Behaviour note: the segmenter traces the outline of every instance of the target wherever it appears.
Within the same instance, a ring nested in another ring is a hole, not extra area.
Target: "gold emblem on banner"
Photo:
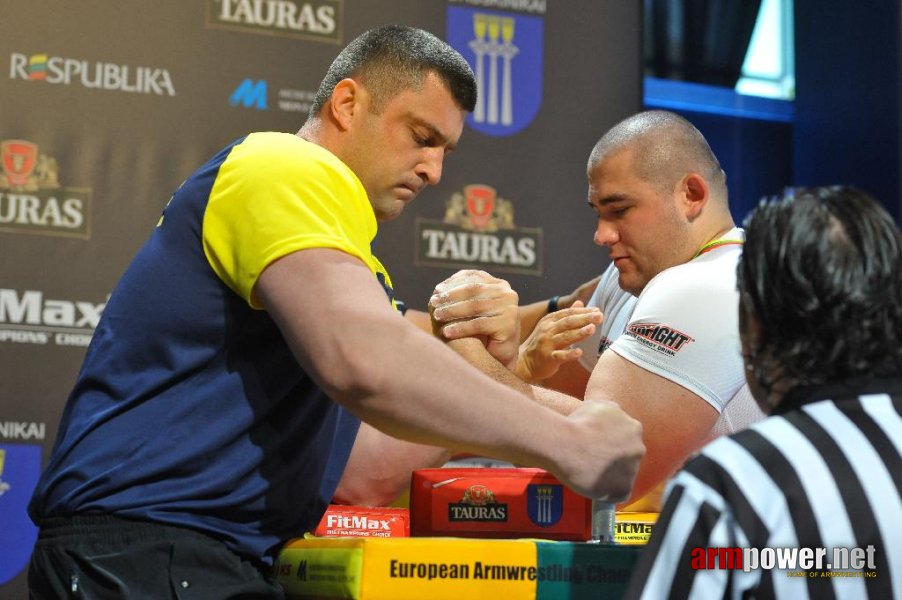
[[[37,144],[22,140],[5,140],[0,143],[0,157],[2,157],[2,172],[0,172],[0,189],[5,189],[17,191],[32,191],[40,189],[59,189],[58,168],[56,160],[43,154],[39,154]]]
[[[514,210],[511,202],[497,196],[496,190],[490,186],[478,184],[464,186],[463,193],[454,193],[446,204],[446,210],[443,222],[461,227],[465,230],[491,233],[500,229],[509,230],[514,229]]]
[[[484,184],[471,184],[463,187],[462,191],[453,193],[446,203],[442,221],[416,218],[416,265],[448,267],[475,268],[526,274],[542,275],[542,228],[517,227],[514,222],[514,205],[512,201],[500,197],[495,188]]]
[[[89,217],[90,213],[91,189],[62,187],[59,180],[59,167],[56,159],[40,152],[37,144],[25,140],[13,139],[0,141],[0,231],[68,236],[88,239],[90,235]]]

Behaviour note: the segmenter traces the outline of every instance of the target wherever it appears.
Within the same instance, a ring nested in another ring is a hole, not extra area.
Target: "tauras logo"
[[[323,0],[308,2],[293,0],[208,0],[208,26],[228,28],[257,33],[339,42],[341,37],[340,19],[343,0]]]
[[[71,233],[79,237],[84,237],[85,213],[86,196],[79,197],[78,192],[68,190],[69,197],[45,193],[26,194],[22,193],[0,193],[0,228],[34,229],[59,233]]]
[[[365,516],[351,516],[333,515],[327,515],[326,527],[331,528],[358,529],[391,531],[389,520],[385,520],[371,519]]]
[[[487,185],[473,184],[464,187],[463,192],[453,194],[446,204],[445,216],[441,222],[417,218],[416,225],[416,265],[438,266],[485,267],[495,271],[505,271],[517,273],[541,274],[542,230],[538,228],[519,228],[514,225],[514,210],[512,202],[499,197],[495,189]]]
[[[27,422],[0,421],[0,438],[7,440],[21,440],[25,441],[36,440],[41,441],[45,439],[45,423]]]
[[[508,518],[508,505],[496,502],[492,491],[482,484],[471,486],[465,491],[460,503],[452,503],[448,505],[449,510],[448,517],[449,522],[470,521],[493,522],[506,522]]]
[[[176,93],[169,70],[151,67],[123,65],[105,62],[90,62],[86,60],[38,54],[27,55],[20,53],[12,53],[10,60],[10,78],[64,85],[79,84],[87,88],[133,93],[175,96]]]
[[[487,506],[471,506],[459,504],[449,504],[449,521],[461,521],[506,522],[508,518],[506,504],[502,504]]]
[[[92,302],[46,299],[41,291],[29,290],[20,293],[15,290],[0,288],[0,342],[39,344],[47,344],[51,341],[60,346],[87,346],[99,321],[106,302],[96,304]]]
[[[626,333],[640,340],[645,340],[651,343],[657,349],[671,355],[679,351],[687,344],[695,340],[686,334],[667,325],[656,323],[635,323],[628,326]]]
[[[56,159],[38,151],[38,145],[25,140],[2,140],[0,144],[0,230],[10,230],[18,232],[47,234],[85,238],[90,238],[89,210],[92,191],[88,188],[60,187],[59,171]]]

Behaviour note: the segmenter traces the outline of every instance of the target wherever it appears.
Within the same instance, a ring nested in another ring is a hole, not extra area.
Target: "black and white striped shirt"
[[[778,597],[798,599],[902,598],[902,380],[885,379],[792,390],[770,417],[735,435],[718,439],[703,448],[670,482],[661,516],[635,570],[627,598],[705,598]],[[751,548],[760,557],[761,549],[825,548],[826,564],[833,560],[833,548],[866,548],[870,545],[872,564],[860,569],[802,570],[720,568],[720,562],[699,570],[698,552],[712,553],[711,549]]]

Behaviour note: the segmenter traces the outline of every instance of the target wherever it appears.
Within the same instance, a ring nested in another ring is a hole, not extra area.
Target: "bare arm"
[[[404,315],[407,320],[426,333],[432,333],[432,325],[430,317],[427,312],[413,309],[408,309]]]
[[[600,358],[589,380],[585,399],[604,399],[613,401],[643,424],[643,439],[648,452],[642,462],[630,499],[630,503],[641,497],[676,471],[690,455],[706,442],[712,427],[718,417],[717,411],[701,397],[681,386],[642,368],[608,350]]]
[[[556,372],[550,377],[544,380],[541,384],[546,388],[554,390],[573,397],[582,399],[586,397],[586,390],[591,372],[585,369],[579,361],[574,361],[562,363]]]
[[[578,360],[582,354],[582,348],[572,346],[591,336],[604,317],[598,308],[585,308],[581,301],[576,301],[573,306],[547,315],[541,319],[527,339],[520,346],[515,371],[520,378],[532,383],[543,383],[558,372],[561,366]]]
[[[477,372],[458,356],[396,314],[386,300],[383,290],[363,263],[349,255],[331,249],[311,249],[292,253],[272,263],[260,276],[255,292],[278,325],[301,365],[332,399],[340,403],[364,420],[389,435],[414,442],[457,449],[548,469],[576,491],[592,497],[623,497],[631,487],[635,463],[643,453],[638,424],[607,403],[588,403],[565,418]]]
[[[482,343],[471,337],[449,341],[448,345],[475,367],[493,379],[524,394],[539,403],[563,415],[569,415],[582,404],[581,400],[559,392],[526,383],[492,357]]]
[[[335,493],[335,500],[340,503],[368,506],[385,506],[396,500],[409,486],[412,472],[418,469],[440,467],[452,457],[452,450],[404,441],[387,435],[366,423],[362,423],[343,474]]]
[[[527,339],[517,346],[520,335],[516,332],[526,315],[526,322],[538,315],[534,305],[516,308],[517,296],[506,281],[495,278],[483,271],[470,270],[458,272],[438,285],[429,303],[433,321],[430,330],[440,337],[453,340],[477,335],[483,340],[489,353],[524,381],[549,387],[544,382],[554,375],[562,365],[575,361],[580,357],[582,350],[571,346],[591,336],[602,321],[602,313],[596,308],[586,308],[580,295],[590,295],[596,286],[597,278],[583,284],[561,301],[570,306],[539,318],[538,322],[526,325],[532,330]],[[559,386],[582,399],[587,373],[573,385]],[[417,314],[416,320],[421,328],[425,328],[425,320]],[[571,390],[580,390],[577,395]]]
[[[539,320],[548,314],[548,299],[536,302],[519,307],[520,335],[520,343],[524,342],[534,329]],[[591,297],[597,286],[601,276],[596,277],[581,284],[571,292],[558,298],[558,309],[570,308],[577,300],[585,305]]]

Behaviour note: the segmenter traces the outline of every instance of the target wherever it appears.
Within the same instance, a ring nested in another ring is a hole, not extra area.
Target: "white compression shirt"
[[[712,431],[713,436],[743,429],[763,417],[746,384],[738,330],[738,294],[736,288],[736,265],[741,252],[741,244],[731,244],[716,247],[686,263],[665,270],[652,279],[637,298],[622,290],[618,284],[618,273],[613,264],[609,265],[588,305],[601,308],[605,320],[592,336],[578,345],[584,350],[579,362],[591,373],[601,353],[608,349],[640,367],[685,387],[712,405],[721,414]],[[726,240],[744,240],[744,232],[737,227],[722,237]]]

